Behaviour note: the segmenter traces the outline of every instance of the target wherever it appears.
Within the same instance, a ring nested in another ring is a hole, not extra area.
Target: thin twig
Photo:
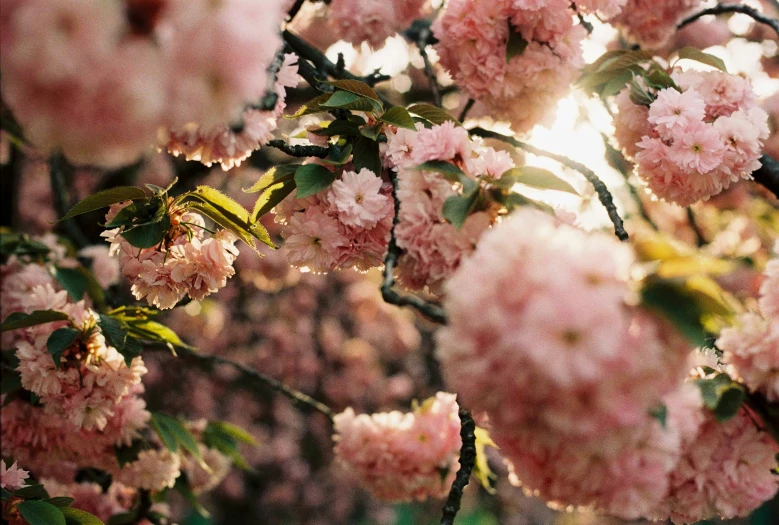
[[[442,107],[442,100],[440,91],[436,77],[436,75],[426,50],[428,40],[431,33],[429,28],[423,28],[419,33],[416,43],[424,63],[424,67],[425,73],[428,78],[433,100],[436,107]]]
[[[474,467],[476,459],[475,430],[475,423],[471,415],[467,410],[460,408],[459,413],[461,424],[460,434],[462,441],[459,460],[460,468],[457,473],[443,508],[443,514],[440,523],[442,525],[453,525],[456,515],[460,508],[461,499],[465,488],[469,482],[471,473]]]
[[[695,235],[697,247],[701,247],[706,245],[705,235],[698,224],[694,213],[691,207],[686,207],[686,213],[688,222]]]
[[[251,383],[268,387],[286,396],[296,404],[310,408],[323,414],[332,420],[334,415],[333,411],[327,406],[308,395],[292,388],[278,380],[244,365],[220,356],[202,354],[186,347],[177,347],[177,353],[180,358],[192,361],[202,367],[211,368],[216,365],[224,365],[232,367]]]
[[[279,139],[270,140],[267,145],[281,151],[290,156],[297,157],[309,157],[326,158],[328,155],[328,148],[314,145],[290,145]]]
[[[288,12],[287,17],[287,23],[291,23],[302,7],[306,0],[296,0]]]
[[[740,4],[719,4],[711,8],[705,9],[686,18],[679,23],[677,28],[680,29],[701,18],[708,15],[715,15],[729,13],[740,13],[749,16],[758,22],[770,26],[779,36],[779,20],[765,16],[756,9],[746,5]]]
[[[394,290],[395,279],[394,270],[402,251],[397,244],[395,233],[399,220],[399,212],[400,204],[397,194],[397,175],[390,170],[390,177],[393,185],[392,194],[394,202],[394,217],[386,256],[384,262],[383,281],[380,289],[385,302],[399,306],[410,306],[434,322],[441,324],[447,324],[447,317],[445,311],[440,307],[413,295],[402,295]]]
[[[614,227],[616,236],[623,241],[629,240],[629,236],[624,227],[623,221],[618,212],[611,193],[601,179],[588,167],[565,156],[546,151],[518,140],[512,137],[478,127],[469,130],[470,134],[486,138],[497,139],[529,152],[535,155],[550,158],[574,170],[578,171],[592,184]]]
[[[469,99],[463,109],[458,118],[459,122],[464,122],[464,120],[469,112],[475,104],[475,100],[473,98],[469,98]]]
[[[49,163],[50,182],[54,206],[58,218],[62,217],[67,213],[71,206],[70,195],[65,178],[65,170],[70,168],[66,160],[59,155],[52,157]],[[80,248],[90,245],[89,239],[87,238],[73,218],[63,221],[66,232],[74,243]]]

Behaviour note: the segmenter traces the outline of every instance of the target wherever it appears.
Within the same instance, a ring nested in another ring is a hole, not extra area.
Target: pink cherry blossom
[[[450,485],[458,468],[456,457],[461,445],[458,407],[453,394],[439,392],[436,396],[427,400],[410,413],[394,412],[356,415],[353,409],[349,408],[334,417],[335,443],[334,452],[338,461],[357,476],[363,486],[379,499],[397,502],[443,497],[448,493]]]
[[[340,179],[334,182],[330,189],[329,199],[331,208],[334,208],[338,215],[338,220],[345,225],[366,229],[374,226],[382,219],[392,212],[393,204],[390,197],[381,193],[383,180],[365,167],[358,172],[350,171],[343,172]]]
[[[29,472],[26,471],[18,467],[18,462],[14,462],[10,467],[6,467],[5,460],[0,460],[0,487],[12,492],[27,485],[27,484],[24,480],[29,479]]]

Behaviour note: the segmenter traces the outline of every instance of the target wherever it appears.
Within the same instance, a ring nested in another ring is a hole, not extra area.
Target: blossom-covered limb
[[[626,241],[630,238],[624,228],[623,221],[618,212],[611,193],[603,182],[593,171],[582,164],[572,160],[565,156],[546,151],[518,140],[512,137],[478,127],[468,130],[472,135],[500,140],[538,156],[550,158],[569,168],[580,172],[593,186],[601,202],[606,209],[609,217],[613,224],[616,236],[622,241]]]
[[[268,142],[268,146],[278,149],[288,155],[296,157],[309,157],[326,158],[328,155],[328,149],[324,147],[312,145],[290,145],[279,139],[275,139]]]
[[[471,415],[467,410],[460,408],[459,415],[461,422],[461,428],[460,433],[462,441],[462,445],[459,458],[460,468],[453,483],[443,509],[443,513],[441,521],[441,525],[453,525],[455,517],[460,507],[460,503],[464,489],[469,482],[470,476],[476,460],[475,429],[475,423]]]
[[[679,23],[677,28],[680,29],[693,22],[707,15],[715,15],[729,13],[740,13],[749,16],[758,22],[770,26],[779,36],[779,20],[766,16],[751,6],[739,4],[719,4],[711,8],[705,9],[686,18]]]
[[[754,180],[765,187],[779,198],[779,161],[768,155],[764,154],[760,159],[761,167],[754,172],[753,173]]]
[[[399,216],[400,202],[397,196],[397,175],[393,172],[389,172],[393,185],[394,215],[392,228],[386,256],[384,262],[384,269],[381,290],[383,299],[388,303],[400,306],[411,306],[431,320],[440,324],[447,324],[447,317],[445,311],[440,307],[413,295],[401,295],[393,289],[395,283],[394,270],[402,251],[397,243],[395,235],[396,227],[399,222]]]
[[[216,365],[226,365],[231,367],[253,384],[266,386],[286,396],[297,405],[308,407],[323,414],[332,420],[334,414],[329,407],[308,395],[293,388],[276,379],[244,365],[220,356],[203,354],[185,347],[177,348],[177,354],[182,358],[193,362],[204,368],[211,368]]]
[[[69,202],[70,196],[65,178],[65,170],[68,166],[66,160],[60,156],[56,156],[51,159],[49,172],[54,206],[58,217],[62,217],[67,213],[71,203]],[[64,226],[68,234],[78,247],[82,248],[91,244],[74,219],[69,219],[64,222]]]

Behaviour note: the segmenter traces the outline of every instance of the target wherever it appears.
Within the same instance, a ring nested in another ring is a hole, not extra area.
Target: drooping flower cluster
[[[759,168],[763,140],[768,137],[767,114],[757,106],[751,86],[747,79],[721,72],[676,71],[671,75],[679,88],[669,87],[658,92],[657,97],[649,106],[648,110],[631,102],[626,89],[616,99],[620,113],[615,121],[617,139],[627,155],[635,159],[637,175],[657,197],[682,206],[686,206],[719,193],[738,180],[750,178],[752,172]]]
[[[131,290],[136,299],[146,299],[147,303],[162,309],[169,309],[187,295],[198,301],[224,287],[228,278],[235,274],[233,264],[239,252],[234,244],[238,238],[231,232],[222,228],[214,234],[207,234],[204,218],[197,213],[180,209],[170,209],[171,228],[163,242],[157,246],[141,249],[135,247],[122,237],[123,227],[107,230],[101,234],[111,245],[109,254],[119,257],[122,275],[128,278],[132,284]],[[106,217],[109,223],[127,203],[112,206]]]
[[[329,3],[328,16],[328,24],[340,34],[343,39],[355,45],[367,42],[375,48],[381,47],[387,38],[409,27],[412,21],[427,16],[431,9],[430,0],[390,0],[386,1],[364,0],[333,0]]]
[[[587,35],[582,25],[574,25],[572,5],[568,0],[527,1],[523,0],[450,0],[433,25],[432,30],[439,42],[435,47],[442,65],[449,71],[460,88],[485,106],[489,115],[511,122],[513,130],[520,133],[528,131],[536,124],[544,122],[552,118],[557,101],[565,95],[583,63],[580,41]],[[619,2],[581,2],[583,8],[614,12]]]
[[[282,224],[281,234],[285,241],[282,249],[292,266],[305,267],[316,272],[324,272],[339,268],[354,268],[364,270],[381,265],[389,238],[394,210],[390,184],[366,168],[358,172],[347,170],[327,190],[303,199],[290,196],[275,209],[275,221]]]
[[[670,477],[671,483],[669,494],[652,518],[663,519],[671,518],[676,524],[691,523],[720,517],[727,519],[746,516],[779,492],[779,478],[771,471],[777,467],[776,455],[779,451],[779,446],[768,433],[759,431],[750,415],[743,408],[735,417],[723,423],[717,421],[711,413],[706,415],[697,438],[687,449]]]
[[[281,43],[279,29],[283,17],[282,0],[231,0],[216,3],[205,0],[172,0],[161,2],[104,2],[100,0],[35,0],[4,3],[0,57],[3,99],[23,127],[25,136],[45,155],[61,151],[74,163],[110,166],[131,163],[154,145],[159,127],[177,129],[192,121],[206,128],[238,120],[246,105],[258,102],[269,87],[267,69]]]
[[[40,480],[48,493],[60,497],[69,497],[74,499],[72,507],[92,514],[106,524],[115,514],[126,513],[132,508],[136,495],[136,491],[117,482],[112,483],[105,492],[97,483],[88,482],[76,483],[63,483],[50,478]]]
[[[624,246],[605,234],[587,234],[535,210],[521,209],[483,236],[474,254],[464,261],[447,284],[445,303],[451,323],[438,334],[438,352],[447,386],[458,391],[466,405],[489,416],[492,437],[511,464],[518,483],[546,500],[566,505],[590,506],[626,518],[636,518],[651,511],[666,494],[669,474],[681,453],[683,440],[693,438],[698,426],[686,416],[701,404],[697,390],[679,389],[686,372],[687,344],[656,316],[626,304],[629,289],[626,280],[631,254]],[[665,429],[650,413],[664,404],[669,415]]]
[[[616,26],[630,40],[637,43],[646,48],[660,48],[669,41],[676,31],[676,26],[685,13],[700,5],[702,0],[627,0],[627,2],[619,15],[611,19],[610,23]]]
[[[516,166],[509,154],[480,144],[471,140],[466,130],[449,122],[414,132],[404,129],[387,132],[388,141],[384,151],[385,163],[398,171],[399,222],[395,231],[398,246],[403,250],[398,266],[398,277],[404,286],[415,289],[427,286],[434,291],[438,291],[444,280],[452,274],[462,259],[473,250],[481,235],[494,220],[497,210],[489,209],[470,214],[460,229],[444,220],[442,209],[445,201],[458,193],[451,181],[438,172],[415,169],[427,161],[452,161],[471,177],[485,174],[499,180],[503,173]]]
[[[150,449],[141,451],[135,460],[125,465],[115,473],[115,479],[121,483],[130,486],[153,491],[163,490],[165,488],[172,488],[180,474],[181,458],[179,454],[171,452],[165,449],[161,450]]]
[[[280,68],[277,74],[274,89],[277,99],[273,110],[266,110],[250,108],[245,110],[241,117],[240,130],[233,128],[228,121],[208,127],[201,126],[196,122],[188,122],[181,127],[170,131],[169,136],[165,136],[161,143],[173,156],[183,155],[188,160],[197,160],[208,166],[219,162],[225,171],[238,166],[254,151],[271,139],[273,131],[277,128],[277,121],[283,114],[285,107],[286,88],[296,87],[299,80],[296,63],[298,59],[295,54],[285,54]]]
[[[736,326],[725,328],[716,342],[718,348],[724,351],[723,360],[732,375],[740,380],[752,391],[762,392],[770,402],[779,402],[779,307],[779,258],[773,258],[766,266],[765,280],[760,290],[759,308],[761,312],[746,312],[737,317]]]
[[[389,501],[406,501],[445,497],[458,469],[457,455],[461,445],[459,415],[455,395],[440,392],[427,400],[410,413],[394,412],[356,415],[350,407],[334,417],[335,456],[344,466],[356,474],[362,484],[377,498]]]

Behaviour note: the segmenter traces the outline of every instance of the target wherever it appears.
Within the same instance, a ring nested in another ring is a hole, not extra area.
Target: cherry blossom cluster
[[[25,136],[45,155],[61,151],[74,163],[117,167],[134,161],[155,144],[158,128],[180,129],[193,121],[204,129],[238,121],[246,106],[258,103],[270,86],[267,69],[281,43],[279,32],[285,1],[230,0],[216,3],[205,0],[168,0],[159,2],[82,0],[32,0],[4,2],[0,59],[3,99],[24,129]]]
[[[613,18],[609,22],[619,29],[630,40],[639,44],[643,47],[657,49],[665,44],[675,35],[677,24],[687,12],[701,5],[702,0],[627,0],[621,13]]]
[[[6,466],[5,460],[0,460],[0,487],[10,491],[14,491],[26,486],[27,484],[25,480],[29,478],[29,472],[23,469],[18,467],[18,462],[14,462],[10,467]]]
[[[445,304],[451,324],[438,333],[438,354],[448,386],[458,391],[466,405],[489,416],[491,434],[522,486],[549,501],[567,505],[592,506],[624,518],[636,518],[650,511],[666,493],[668,474],[678,458],[682,439],[696,430],[674,427],[674,418],[684,421],[701,400],[688,392],[677,392],[685,373],[687,345],[655,316],[625,304],[630,295],[626,278],[631,259],[630,251],[612,237],[585,233],[536,210],[521,209],[484,235],[473,255],[465,260],[446,286]],[[672,421],[666,429],[650,416],[651,409],[665,403]],[[626,468],[641,463],[645,468]]]
[[[728,370],[751,390],[761,392],[771,402],[779,402],[779,258],[774,257],[766,266],[765,279],[760,289],[759,312],[746,312],[737,317],[736,326],[725,328],[716,342],[717,347],[724,351],[723,362],[728,365]],[[779,242],[774,248],[779,254]]]
[[[389,501],[408,501],[444,497],[448,492],[458,467],[457,457],[461,444],[458,406],[454,394],[439,392],[436,396],[428,399],[410,413],[393,412],[357,415],[350,407],[334,417],[335,443],[334,451],[337,459],[357,476],[362,484],[377,498]]]
[[[107,230],[101,234],[110,244],[110,254],[119,258],[122,275],[128,278],[132,284],[131,291],[138,300],[146,298],[147,303],[161,309],[169,309],[186,296],[200,300],[224,287],[228,278],[235,274],[233,264],[239,252],[234,245],[238,238],[231,232],[222,228],[213,234],[207,232],[204,218],[197,213],[178,208],[170,210],[171,228],[161,245],[142,249],[134,247],[122,237],[123,227]],[[128,203],[113,204],[106,216],[107,223],[111,221]]]
[[[275,221],[282,225],[281,234],[285,241],[282,249],[291,265],[317,272],[325,272],[338,268],[356,268],[363,271],[381,265],[390,235],[394,209],[389,182],[366,168],[356,171],[346,167],[339,177],[327,190],[302,199],[291,195],[275,208]]]
[[[12,261],[3,267],[2,305],[9,305],[9,310],[29,313],[39,310],[52,310],[66,313],[71,320],[49,323],[13,331],[2,341],[15,347],[22,387],[39,396],[47,414],[55,415],[71,423],[69,430],[104,430],[115,413],[117,407],[125,397],[129,396],[146,371],[141,357],[135,357],[128,367],[122,355],[113,347],[106,345],[105,338],[97,324],[97,313],[90,309],[83,300],[75,303],[69,300],[67,291],[57,289],[53,278],[40,264],[22,265],[17,261]],[[47,347],[47,340],[55,330],[69,326],[80,333],[55,361]]]
[[[716,71],[705,72],[676,70],[671,75],[677,86],[659,90],[656,98],[647,108],[631,102],[626,88],[616,99],[620,114],[615,118],[616,136],[626,154],[635,159],[637,174],[655,196],[683,207],[718,194],[738,180],[751,178],[751,173],[759,168],[763,141],[768,137],[767,114],[757,105],[749,80],[742,77]]]
[[[587,35],[582,25],[574,25],[572,5],[569,0],[547,0],[537,1],[515,0],[450,0],[431,28],[439,41],[435,48],[440,57],[440,62],[451,74],[458,86],[470,96],[483,104],[489,114],[510,122],[514,131],[522,133],[552,118],[557,101],[565,95],[583,63],[580,41]],[[581,2],[582,6],[598,10],[602,3],[610,13],[619,2]],[[513,44],[521,38],[521,44]]]
[[[442,284],[454,271],[464,257],[471,253],[482,234],[496,218],[498,209],[494,207],[470,214],[460,229],[444,220],[442,209],[446,199],[459,194],[455,185],[442,174],[433,170],[420,170],[416,168],[428,161],[450,161],[475,181],[478,176],[487,175],[496,180],[515,165],[509,154],[473,141],[466,130],[449,122],[429,128],[421,128],[416,132],[401,128],[387,132],[387,143],[383,151],[386,164],[397,170],[398,184],[397,195],[400,205],[395,234],[398,246],[404,250],[398,262],[398,276],[401,283],[408,288],[419,289],[429,286],[432,291],[439,291]]]
[[[251,153],[269,141],[277,127],[277,121],[283,114],[285,108],[286,88],[297,87],[299,80],[297,73],[297,56],[293,54],[285,54],[274,85],[274,92],[278,98],[272,111],[250,108],[245,110],[241,117],[240,130],[235,129],[225,122],[208,127],[202,126],[196,122],[189,122],[177,129],[170,130],[170,134],[161,139],[161,146],[174,156],[183,155],[186,159],[199,161],[208,166],[219,162],[225,171],[240,165]]]
[[[431,0],[390,0],[386,1],[364,0],[333,0],[329,3],[328,16],[328,25],[345,40],[355,45],[367,42],[375,48],[381,47],[387,38],[409,27],[412,21],[423,18],[431,12]]]

